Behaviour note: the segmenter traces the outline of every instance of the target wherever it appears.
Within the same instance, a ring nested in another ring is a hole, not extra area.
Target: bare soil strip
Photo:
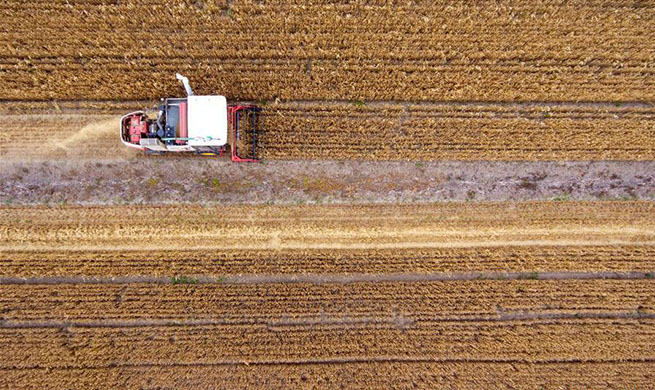
[[[107,320],[87,322],[83,321],[6,321],[0,322],[0,328],[9,329],[31,329],[54,328],[68,331],[72,328],[152,328],[186,326],[211,326],[252,324],[257,322],[252,319],[245,319],[241,321],[227,320],[188,320],[151,319],[147,320]],[[612,319],[655,319],[655,313],[647,313],[631,311],[622,311],[620,312],[549,313],[526,313],[504,314],[497,318],[477,317],[460,318],[456,317],[447,317],[439,318],[439,321],[445,323],[450,322],[465,323],[526,321],[526,320],[538,322],[553,320]],[[354,326],[380,324],[398,325],[399,317],[390,317],[330,318],[321,317],[314,319],[299,319],[275,321],[264,324],[273,331],[291,326],[323,326],[328,325],[349,327]],[[411,326],[412,321],[406,318],[399,319],[406,322],[400,326],[407,327]],[[256,363],[252,364],[271,364],[267,362]],[[229,361],[222,364],[233,364]],[[378,359],[370,359],[374,361]]]
[[[150,204],[266,204],[293,205],[300,204],[427,203],[453,201],[539,201],[552,199],[569,200],[655,200],[655,161],[593,162],[409,162],[392,161],[378,162],[348,161],[267,161],[262,164],[234,164],[220,160],[196,158],[151,158],[138,161],[114,159],[90,161],[71,160],[54,162],[50,160],[0,162],[0,204],[16,205],[75,204],[83,205]]]

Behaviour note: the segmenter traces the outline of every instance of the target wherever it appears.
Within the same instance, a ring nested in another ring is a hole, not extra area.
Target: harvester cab
[[[176,78],[182,82],[187,93],[187,98],[166,98],[158,108],[155,118],[151,118],[146,111],[137,111],[124,115],[120,121],[120,136],[124,146],[145,151],[148,154],[162,154],[170,152],[193,152],[204,155],[229,155],[234,162],[258,162],[258,127],[260,108],[253,104],[227,104],[225,96],[215,95],[194,95],[187,78],[177,73]]]

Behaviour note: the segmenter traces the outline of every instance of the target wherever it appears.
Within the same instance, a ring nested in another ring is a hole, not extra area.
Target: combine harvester
[[[194,95],[187,78],[177,73],[176,78],[183,83],[187,93],[187,98],[171,98],[163,99],[156,119],[149,118],[145,111],[136,111],[123,116],[120,121],[120,138],[125,146],[145,151],[147,155],[174,152],[193,152],[203,155],[215,155],[224,156],[229,152],[233,162],[257,162],[257,134],[258,114],[262,109],[253,104],[228,105],[225,97],[217,95],[198,96]]]

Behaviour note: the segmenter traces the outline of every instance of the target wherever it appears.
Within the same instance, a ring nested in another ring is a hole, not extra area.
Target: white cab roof
[[[227,143],[227,104],[225,96],[194,96],[188,96],[188,137],[190,138],[187,145],[194,146],[221,146]]]

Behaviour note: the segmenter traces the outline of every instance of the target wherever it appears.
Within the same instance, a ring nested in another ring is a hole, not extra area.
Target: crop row
[[[647,202],[611,202],[594,204],[586,203],[549,204],[527,203],[505,211],[503,204],[417,206],[353,206],[340,208],[328,207],[216,207],[182,206],[160,207],[120,207],[6,208],[0,209],[0,250],[155,250],[168,247],[202,250],[323,249],[407,249],[522,245],[599,245],[612,241],[616,244],[631,244],[652,243],[655,233],[652,217],[653,205]]]
[[[175,275],[200,275],[278,274],[371,273],[375,274],[392,273],[435,273],[439,272],[480,273],[483,278],[486,272],[574,272],[578,271],[603,272],[626,272],[635,271],[650,272],[655,269],[655,247],[651,245],[571,245],[564,246],[483,246],[472,248],[414,248],[401,251],[394,249],[362,249],[247,250],[230,250],[226,251],[166,249],[150,250],[99,250],[91,251],[75,250],[0,251],[0,275],[4,277],[79,276],[103,277],[112,276],[153,275],[168,277]]]
[[[343,205],[336,207],[327,205],[307,206],[261,206],[239,205],[212,206],[186,205],[112,206],[20,207],[0,207],[0,226],[4,229],[11,227],[39,230],[42,225],[51,228],[58,226],[140,226],[161,225],[162,230],[169,224],[179,224],[191,227],[207,224],[247,228],[243,221],[270,226],[288,226],[290,221],[296,224],[320,224],[324,226],[400,226],[410,224],[438,225],[442,228],[465,227],[488,228],[536,226],[545,228],[573,224],[579,227],[610,224],[619,226],[630,224],[637,226],[651,224],[655,205],[646,201],[622,201],[580,202],[518,202],[430,204],[368,205]],[[225,213],[235,218],[224,218]]]
[[[6,327],[0,328],[0,368],[59,368],[108,367],[118,362],[122,365],[171,365],[287,363],[383,360],[400,361],[485,361],[558,362],[571,360],[594,361],[654,361],[655,320],[646,318],[636,319],[588,319],[582,318],[535,320],[487,321],[411,321],[400,314],[393,318],[374,318],[369,321],[332,321],[328,318],[324,323],[264,325],[240,324],[207,325],[169,324],[162,326],[125,326]]]
[[[404,282],[360,282],[345,284],[272,283],[252,284],[200,284],[182,285],[137,283],[133,284],[112,284],[0,285],[0,313],[5,324],[36,322],[110,323],[137,321],[174,321],[197,320],[227,324],[249,323],[277,326],[288,324],[302,325],[316,323],[379,321],[402,315],[406,321],[449,320],[506,320],[522,316],[535,317],[602,315],[611,316],[620,313],[637,317],[647,314],[655,314],[655,283],[643,280],[483,280]]]
[[[324,2],[196,2],[179,0],[174,2],[128,1],[110,5],[102,2],[24,1],[12,0],[0,10],[0,40],[13,43],[0,49],[0,77],[3,99],[151,99],[181,91],[172,75],[179,70],[190,76],[200,93],[219,92],[236,99],[475,100],[483,101],[536,100],[561,101],[639,101],[653,99],[653,31],[649,23],[655,11],[651,6],[636,7],[633,2],[574,2],[556,5],[541,1],[519,2],[501,5],[491,2],[462,2],[439,5],[425,3],[351,2],[336,4]]]
[[[416,159],[424,160],[437,159],[537,160],[544,159],[651,159],[655,157],[654,111],[649,108],[586,107],[534,105],[526,106],[472,105],[424,105],[356,107],[336,104],[290,105],[265,108],[264,132],[260,139],[263,157],[273,159],[298,158],[360,158],[377,160]]]
[[[476,160],[613,159],[646,160],[655,158],[655,110],[647,106],[582,105],[416,104],[374,103],[364,106],[335,102],[327,103],[285,103],[266,105],[260,118],[257,154],[266,159],[325,159],[417,160],[453,159]],[[0,155],[33,156],[106,157],[131,155],[118,141],[117,128],[119,116],[98,113],[109,112],[119,114],[147,107],[145,102],[124,103],[114,106],[108,102],[57,103],[55,107],[66,114],[43,114],[44,110],[56,111],[52,103],[25,103],[3,104],[1,131],[11,140],[0,147]],[[15,110],[23,110],[32,114],[14,115]]]
[[[374,388],[419,389],[447,388],[457,390],[491,390],[511,388],[522,390],[529,390],[542,387],[547,389],[582,388],[609,390],[624,388],[635,389],[647,389],[651,384],[652,361],[638,362],[632,361],[604,363],[594,362],[544,362],[540,363],[504,362],[377,362],[363,361],[346,364],[322,364],[318,363],[253,365],[169,365],[127,366],[75,369],[24,369],[0,370],[0,376],[5,379],[0,388],[22,388],[88,390],[94,389],[119,388],[132,390],[147,388],[178,388],[191,389],[226,388],[268,389],[283,388],[370,389]]]

